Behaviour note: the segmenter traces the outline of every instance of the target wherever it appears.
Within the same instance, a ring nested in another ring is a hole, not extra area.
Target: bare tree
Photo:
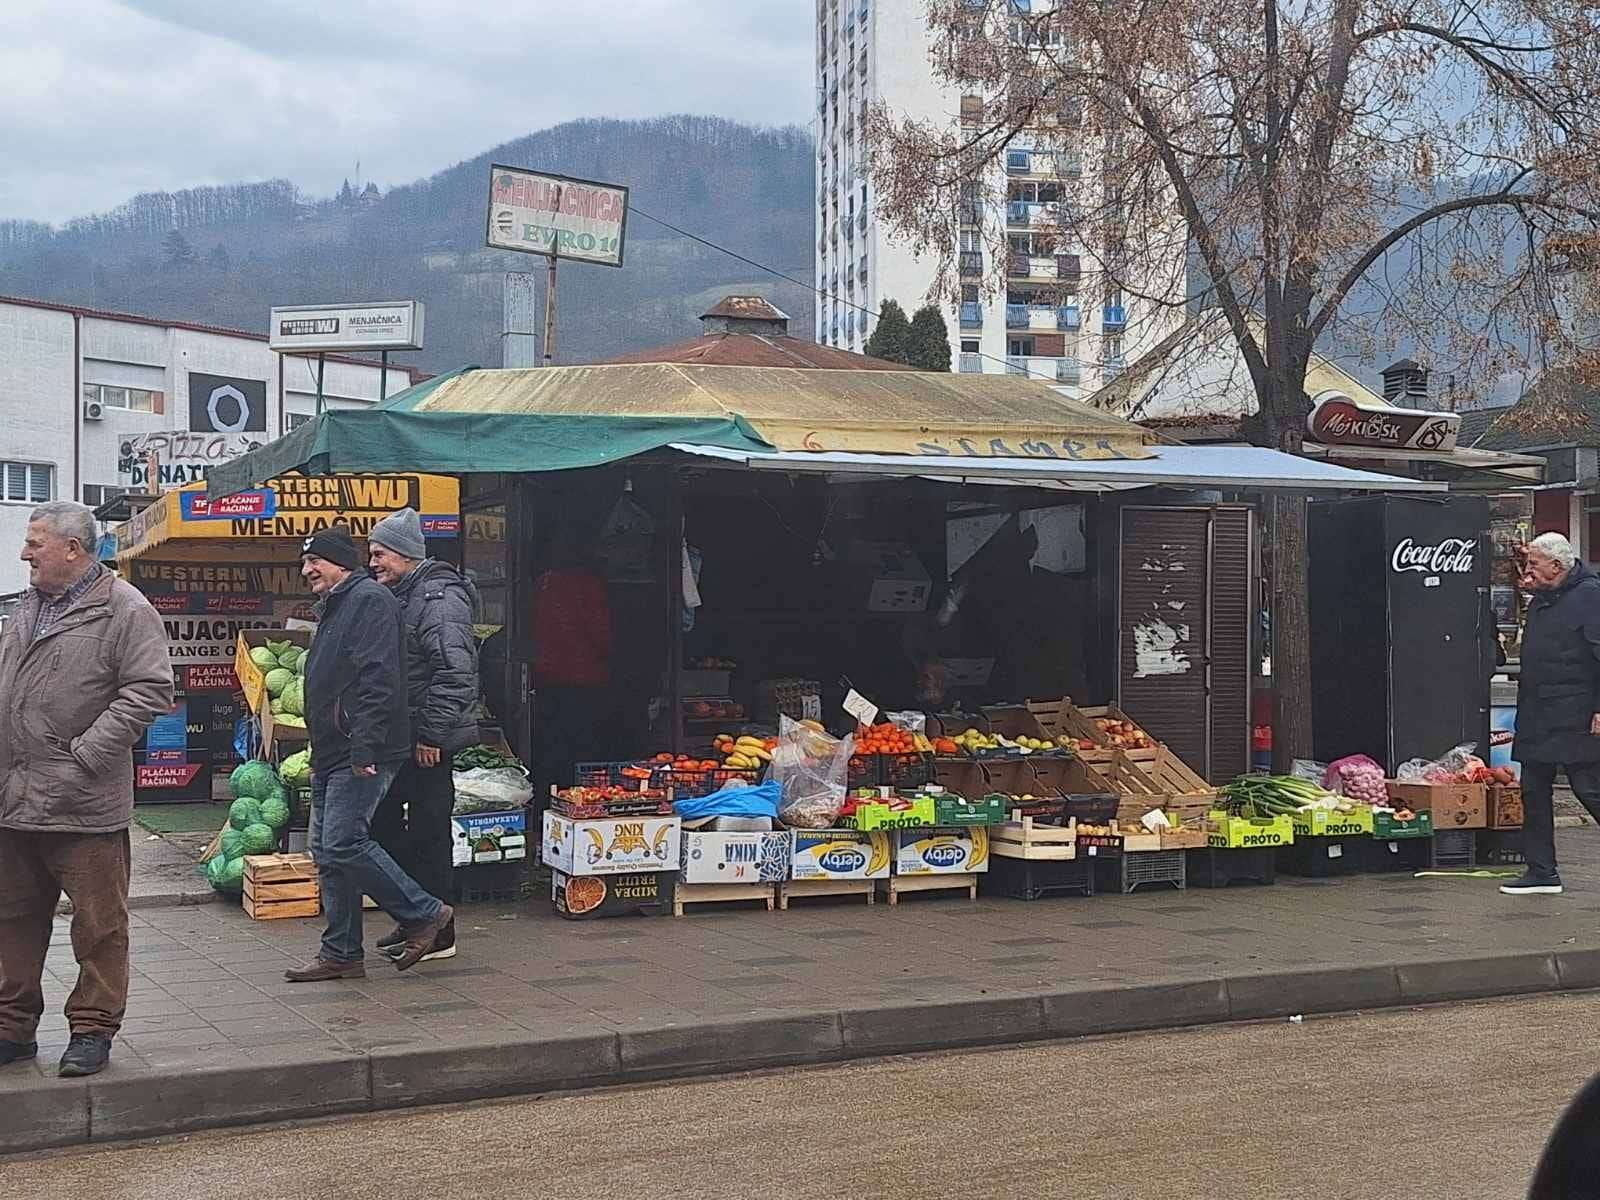
[[[937,289],[949,295],[956,235],[967,206],[994,191],[1004,150],[1022,140],[1094,167],[1064,181],[1056,235],[1098,273],[1099,287],[1142,298],[1150,311],[1183,302],[1170,277],[1176,238],[1184,242],[1207,280],[1199,301],[1216,307],[1249,372],[1258,411],[1250,426],[1253,441],[1298,452],[1310,406],[1304,384],[1314,346],[1332,335],[1375,354],[1398,337],[1418,337],[1449,356],[1458,380],[1482,380],[1597,350],[1592,324],[1574,320],[1555,272],[1600,254],[1600,8],[1577,0],[1265,0],[1091,0],[1040,13],[1040,0],[929,0],[934,69],[950,90],[951,120],[938,123],[880,109],[868,118],[871,170],[884,218],[940,262]],[[1270,561],[1278,706],[1274,744],[1280,764],[1311,744],[1303,500],[1271,504]]]

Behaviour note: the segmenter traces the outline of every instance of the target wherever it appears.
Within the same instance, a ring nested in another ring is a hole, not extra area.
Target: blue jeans
[[[312,775],[313,818],[309,838],[311,852],[317,864],[327,925],[319,957],[329,962],[348,963],[363,959],[362,894],[366,894],[405,927],[433,920],[444,905],[421,889],[370,836],[370,821],[398,773],[398,764],[379,766],[375,776],[361,776],[346,767]]]

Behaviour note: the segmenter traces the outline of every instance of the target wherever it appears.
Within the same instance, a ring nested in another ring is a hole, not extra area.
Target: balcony
[[[983,270],[983,256],[981,251],[962,251],[959,255],[959,273],[964,276],[974,276],[981,275]]]
[[[1006,155],[1006,172],[1016,174],[1026,174],[1032,169],[1032,152],[1025,150],[1007,150]]]
[[[963,203],[958,206],[958,218],[961,225],[978,225],[980,221],[979,206],[975,203]]]
[[[1056,311],[1056,328],[1065,331],[1075,331],[1081,329],[1081,311],[1077,305],[1060,306]]]
[[[868,0],[862,0],[859,6],[857,17],[858,23],[863,26],[867,23],[868,13]]]
[[[1008,256],[1006,273],[1008,278],[1027,278],[1030,273],[1030,256],[1012,253]]]
[[[1013,12],[1021,14],[1027,14],[1031,12],[1031,0],[1010,0],[1010,7]]]
[[[979,302],[961,302],[960,309],[960,327],[966,329],[981,328],[983,323],[982,307]]]
[[[981,354],[971,353],[963,353],[959,355],[958,373],[983,373],[983,359]]]
[[[860,281],[864,286],[868,277],[868,262],[867,258],[864,254],[859,261],[859,277]]]
[[[1077,385],[1081,383],[1082,379],[1081,365],[1076,358],[1062,358],[1055,361],[1055,375],[1057,382],[1066,384]]]
[[[856,227],[853,213],[846,216],[844,223],[844,234],[847,243],[853,243],[855,237]]]
[[[1029,204],[1025,201],[1008,201],[1007,208],[1007,224],[1014,226],[1025,226],[1030,224]]]
[[[1006,306],[1006,327],[1010,329],[1030,327],[1030,306],[1021,304],[1008,304]]]
[[[1121,305],[1109,305],[1104,308],[1101,325],[1104,331],[1113,331],[1125,329],[1126,324],[1126,308]]]
[[[1024,376],[1029,375],[1028,364],[1028,359],[1023,357],[1007,356],[1006,361],[1006,374]]]
[[[1010,255],[1008,261],[1007,277],[1015,279],[1055,280],[1055,267],[1053,258],[1048,256],[1030,255],[1014,251]]]
[[[1067,291],[1076,292],[1081,289],[1082,277],[1081,258],[1077,255],[1056,255],[1056,277],[1064,286]]]
[[[1078,153],[1063,153],[1056,156],[1055,169],[1057,175],[1068,178],[1077,178],[1082,175],[1083,165],[1082,155]]]
[[[868,223],[868,213],[864,208],[858,219],[858,226],[861,233],[865,234]]]

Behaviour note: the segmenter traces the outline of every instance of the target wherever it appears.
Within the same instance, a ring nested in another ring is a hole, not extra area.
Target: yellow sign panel
[[[302,539],[339,522],[348,526],[355,537],[365,537],[377,521],[402,508],[411,507],[419,513],[425,537],[456,537],[460,534],[459,485],[453,477],[419,474],[285,476],[261,487],[216,500],[207,500],[203,482],[164,494],[161,499],[116,529],[118,559],[137,557],[166,542],[178,539],[221,539],[231,542],[263,538]]]

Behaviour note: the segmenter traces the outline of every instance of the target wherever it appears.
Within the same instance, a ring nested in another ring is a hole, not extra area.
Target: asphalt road
[[[38,1200],[192,1200],[245,1194],[286,1199],[456,1200],[714,1197],[942,1198],[1072,1196],[1077,1200],[1224,1197],[1229,1200],[1514,1198],[1522,1195],[1544,1140],[1564,1105],[1600,1063],[1593,1036],[1599,997],[1579,994],[1264,1025],[1221,1027],[875,1062],[194,1136],[111,1148],[0,1160],[4,1194]]]

